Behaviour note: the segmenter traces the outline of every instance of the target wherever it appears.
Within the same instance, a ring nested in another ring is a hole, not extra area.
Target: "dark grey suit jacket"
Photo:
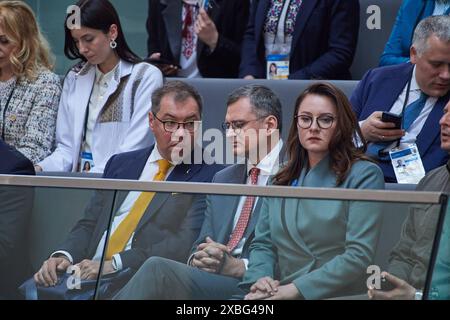
[[[233,223],[237,207],[241,196],[212,195],[208,195],[206,199],[206,204],[207,208],[205,213],[205,217],[199,237],[192,247],[192,253],[197,252],[197,246],[205,241],[208,236],[215,241],[223,244],[227,244],[233,228]],[[216,173],[212,182],[216,183],[245,184],[247,179],[246,164],[237,164],[226,168]],[[246,239],[240,258],[249,258],[249,246],[254,236],[255,225],[258,219],[262,201],[259,199],[253,211],[248,225],[244,235]]]

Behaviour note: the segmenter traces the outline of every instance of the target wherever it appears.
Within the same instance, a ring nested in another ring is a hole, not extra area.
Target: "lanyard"
[[[403,126],[404,113],[409,101],[410,89],[412,80],[412,76],[411,76],[408,82],[407,86],[405,99],[402,108],[402,113],[401,111],[402,121],[402,128]]]
[[[81,148],[85,147],[84,146],[85,141],[86,137],[88,121],[90,110],[90,104],[95,84],[95,80],[92,86],[88,101],[84,119],[84,123],[83,128]]]
[[[15,90],[16,85],[14,85],[10,93],[3,111],[2,124],[2,133],[1,137],[4,142],[5,138],[5,133],[6,119],[5,121],[6,112],[8,108],[13,95]]]

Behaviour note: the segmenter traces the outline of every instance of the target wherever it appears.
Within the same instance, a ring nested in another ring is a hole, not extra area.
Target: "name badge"
[[[289,76],[289,55],[277,54],[267,55],[267,73],[266,78],[270,80],[287,80]]]
[[[78,171],[81,172],[89,172],[94,168],[94,164],[93,157],[92,153],[88,152],[82,152],[80,156],[80,166]]]
[[[397,148],[392,150],[389,152],[392,164],[395,174],[398,183],[407,184],[416,184],[425,176],[425,172],[421,158],[416,144],[411,144],[406,147],[401,149]]]

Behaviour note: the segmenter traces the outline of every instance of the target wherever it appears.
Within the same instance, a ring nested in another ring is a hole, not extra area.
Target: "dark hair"
[[[107,0],[79,0],[76,5],[80,8],[81,18],[80,16],[81,26],[93,29],[100,30],[105,34],[109,32],[110,26],[114,24],[117,25],[118,37],[114,40],[117,42],[117,46],[115,50],[120,58],[128,62],[135,64],[141,62],[141,58],[131,51],[125,39],[118,14],[112,4]],[[65,20],[65,37],[64,52],[67,58],[74,60],[79,59],[86,61],[86,58],[81,55],[73,39],[67,22],[71,15],[69,14]]]
[[[336,186],[339,186],[346,178],[354,162],[361,159],[370,160],[365,154],[366,148],[366,142],[362,134],[356,117],[351,107],[349,100],[341,90],[329,83],[324,82],[321,82],[310,85],[297,99],[295,105],[295,109],[289,134],[287,144],[288,161],[286,166],[278,172],[274,178],[274,184],[279,185],[290,185],[292,181],[298,178],[302,169],[308,165],[308,157],[307,152],[300,143],[298,135],[297,119],[295,117],[297,114],[300,106],[306,96],[311,95],[323,96],[331,99],[336,107],[337,112],[336,125],[336,130],[329,144],[329,153],[331,160],[331,168],[337,176]],[[354,142],[359,140],[362,142],[362,147],[356,147]]]
[[[228,106],[236,102],[242,98],[249,98],[253,111],[259,116],[262,117],[273,115],[277,120],[279,132],[281,133],[282,127],[282,110],[281,103],[279,99],[272,90],[264,86],[260,85],[246,85],[235,90],[228,96],[227,105]]]
[[[163,97],[171,94],[176,102],[181,102],[185,101],[189,98],[193,98],[196,102],[198,106],[200,115],[201,118],[202,112],[202,106],[203,108],[202,98],[196,89],[192,86],[182,81],[174,80],[166,83],[161,87],[154,91],[151,98],[152,104],[151,111],[155,114],[159,112],[160,108],[160,103]]]

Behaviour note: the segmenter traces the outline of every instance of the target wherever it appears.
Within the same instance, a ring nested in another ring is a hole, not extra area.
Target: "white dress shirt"
[[[93,88],[91,96],[89,100],[89,104],[88,108],[89,112],[87,120],[85,138],[85,143],[83,148],[83,152],[91,152],[91,147],[93,144],[93,133],[97,120],[99,114],[101,110],[104,105],[104,100],[110,83],[119,64],[117,64],[112,70],[105,74],[101,72],[97,65],[95,68],[95,79]],[[95,165],[95,159],[93,159],[94,163]]]
[[[439,99],[436,97],[429,97],[426,102],[424,107],[417,118],[414,121],[408,129],[405,134],[400,141],[400,146],[404,147],[408,144],[416,142],[417,137],[421,131],[428,117],[434,106]],[[410,91],[408,100],[406,105],[408,106],[420,98],[421,90],[416,80],[416,66],[414,66],[413,73],[411,83]],[[407,90],[407,84],[402,92],[389,111],[395,114],[401,114],[403,106],[405,102]],[[396,146],[396,142],[392,143],[392,147]]]
[[[283,145],[283,143],[281,139],[275,146],[256,166],[256,168],[260,169],[260,173],[258,177],[257,186],[266,186],[270,177],[277,173],[280,166],[280,159],[279,155]],[[240,216],[246,197],[244,194],[240,198],[235,214],[233,224],[233,231],[236,226]],[[239,256],[242,252],[246,239],[242,238],[240,242],[232,252],[232,256]],[[251,180],[249,174],[250,170],[255,166],[251,164],[248,164],[247,171],[247,180],[246,184],[251,186]],[[248,265],[248,259],[243,259],[246,270]],[[253,208],[255,208],[259,198],[257,197],[255,200]]]

